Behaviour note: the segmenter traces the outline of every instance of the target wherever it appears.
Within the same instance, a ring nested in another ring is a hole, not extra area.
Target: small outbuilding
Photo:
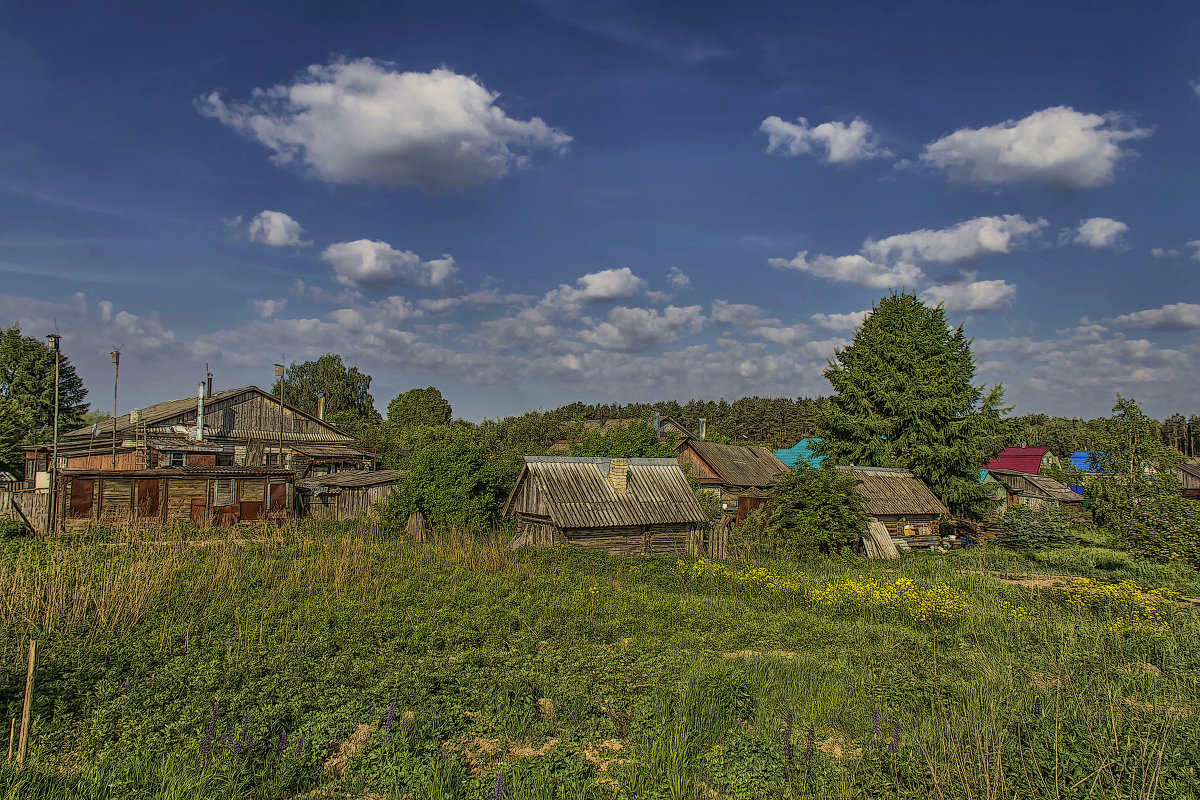
[[[1200,499],[1200,464],[1185,463],[1179,464],[1176,468],[1176,474],[1181,484],[1181,489],[1183,497],[1190,499]]]
[[[741,521],[754,509],[768,502],[774,491],[777,483],[790,470],[770,449],[758,446],[737,446],[692,439],[680,443],[678,451],[679,462],[689,466],[691,476],[699,481],[701,488],[719,496],[727,517],[735,521]]]
[[[675,459],[528,456],[504,508],[504,515],[516,518],[517,532],[509,547],[569,545],[597,548],[618,555],[674,554],[699,555],[706,553],[705,535],[709,521]]]
[[[157,525],[189,519],[199,526],[229,525],[244,521],[266,520],[281,522],[293,518],[295,472],[288,470],[235,467],[182,467],[139,470],[112,470],[70,469],[61,471],[58,490],[56,530],[70,532],[98,525],[114,526]]]
[[[908,470],[896,468],[839,466],[835,468],[851,475],[856,480],[856,489],[864,499],[864,511],[871,518],[873,528],[875,523],[882,524],[894,544],[904,550],[937,548],[943,544],[940,532],[940,519],[949,516],[949,510],[933,493],[925,483]]]
[[[297,516],[323,520],[354,520],[365,516],[370,509],[387,498],[405,472],[400,470],[357,470],[334,472],[303,479],[296,483]]]
[[[995,496],[999,510],[1011,506],[1023,505],[1036,510],[1048,505],[1059,506],[1072,513],[1082,514],[1084,497],[1059,481],[1048,476],[1026,473],[1014,470],[992,468],[986,471],[983,481],[984,486],[995,486]]]

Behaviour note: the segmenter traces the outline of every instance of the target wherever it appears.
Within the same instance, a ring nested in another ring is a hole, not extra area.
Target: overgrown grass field
[[[1200,797],[1200,618],[1186,598],[1200,596],[1200,575],[1186,567],[1138,565],[1098,542],[1034,559],[993,547],[907,556],[897,564],[843,559],[753,565],[674,558],[625,559],[576,548],[508,552],[502,534],[444,532],[417,544],[382,526],[305,523],[278,528],[107,533],[72,541],[7,540],[0,561],[0,701],[8,720],[20,714],[28,640],[41,643],[29,759],[0,771],[0,795],[7,798],[378,797],[403,798],[733,798],[802,797],[990,798],[1030,797],[1181,798]]]

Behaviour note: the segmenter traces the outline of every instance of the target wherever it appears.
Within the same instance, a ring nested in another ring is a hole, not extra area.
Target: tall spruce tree
[[[0,406],[0,438],[6,443],[2,462],[8,470],[19,471],[21,459],[18,445],[49,442],[51,438],[54,413],[54,353],[43,340],[23,335],[18,322],[0,329],[0,396],[8,401]],[[66,354],[60,352],[58,405],[60,433],[80,427],[87,406],[86,399],[87,391]]]
[[[1004,447],[1006,430],[1001,385],[987,390],[973,384],[975,367],[971,344],[961,327],[950,327],[943,306],[930,307],[914,295],[893,293],[879,301],[856,332],[852,344],[837,351],[824,373],[836,392],[817,414],[822,439],[816,450],[838,464],[908,468],[923,480],[946,505],[958,513],[980,513],[987,496],[979,481],[979,468]]]

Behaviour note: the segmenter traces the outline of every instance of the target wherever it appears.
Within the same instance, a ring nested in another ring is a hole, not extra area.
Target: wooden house
[[[1059,464],[1059,460],[1051,451],[1049,447],[1041,446],[1037,447],[1006,447],[982,468],[986,470],[999,469],[1012,470],[1030,474],[1038,474],[1046,467]]]
[[[692,439],[680,443],[678,450],[679,463],[689,467],[691,476],[699,481],[701,488],[719,496],[726,515],[736,521],[741,521],[754,509],[768,501],[778,480],[790,470],[766,447],[728,445]]]
[[[617,555],[665,554],[696,555],[704,553],[704,537],[709,521],[675,459],[645,458],[628,459],[539,456],[525,456],[525,463],[504,508],[504,515],[516,517],[517,529],[511,548],[565,544],[602,549]]]
[[[986,471],[983,483],[987,486],[995,486],[995,497],[997,501],[997,510],[1002,510],[1007,507],[1021,505],[1036,510],[1047,505],[1063,507],[1068,511],[1082,513],[1084,497],[1059,481],[1048,476],[1026,473],[1013,470],[992,468]]]
[[[851,475],[856,480],[856,489],[864,499],[864,510],[871,520],[883,524],[893,543],[900,549],[927,549],[941,547],[940,518],[949,516],[949,511],[923,481],[908,470],[895,468],[839,466],[835,468]]]
[[[267,520],[281,522],[293,518],[295,474],[289,470],[215,466],[130,470],[71,469],[62,471],[58,489],[56,529],[68,532],[95,526],[157,525],[189,519],[198,526],[229,525],[245,521]]]
[[[1181,489],[1183,497],[1190,499],[1196,499],[1200,500],[1200,464],[1185,463],[1176,466],[1176,474],[1181,484]]]
[[[296,485],[297,499],[297,516],[325,520],[353,520],[365,516],[371,508],[388,498],[398,481],[406,472],[398,470],[357,470],[329,473],[299,480]]]
[[[203,388],[193,397],[166,401],[87,427],[68,432],[60,438],[58,450],[60,469],[139,470],[173,467],[206,467],[229,466],[289,468],[299,477],[370,466],[376,457],[355,445],[355,439],[318,416],[307,413],[258,388],[246,387],[207,395]],[[26,481],[32,486],[38,472],[48,470],[50,445],[26,447]],[[203,426],[196,425],[202,415]]]

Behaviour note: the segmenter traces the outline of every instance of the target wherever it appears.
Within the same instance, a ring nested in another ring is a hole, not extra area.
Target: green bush
[[[0,538],[12,538],[26,535],[27,531],[27,527],[23,522],[16,520],[0,520]]]
[[[856,489],[854,478],[826,464],[818,469],[801,461],[780,483],[775,495],[775,508],[770,522],[775,535],[777,551],[790,555],[806,555],[835,552],[853,546],[867,529],[867,518],[863,510],[863,499]]]
[[[1070,525],[1064,513],[1056,506],[1046,505],[1036,510],[1021,505],[1008,508],[999,520],[1000,532],[994,541],[999,545],[1015,550],[1038,550],[1071,546],[1077,544],[1077,540],[1070,530]]]
[[[1123,546],[1135,557],[1160,561],[1185,561],[1194,567],[1200,568],[1200,502],[1175,495],[1163,495],[1140,503],[1133,508],[1130,520],[1118,531],[1118,538]]]

